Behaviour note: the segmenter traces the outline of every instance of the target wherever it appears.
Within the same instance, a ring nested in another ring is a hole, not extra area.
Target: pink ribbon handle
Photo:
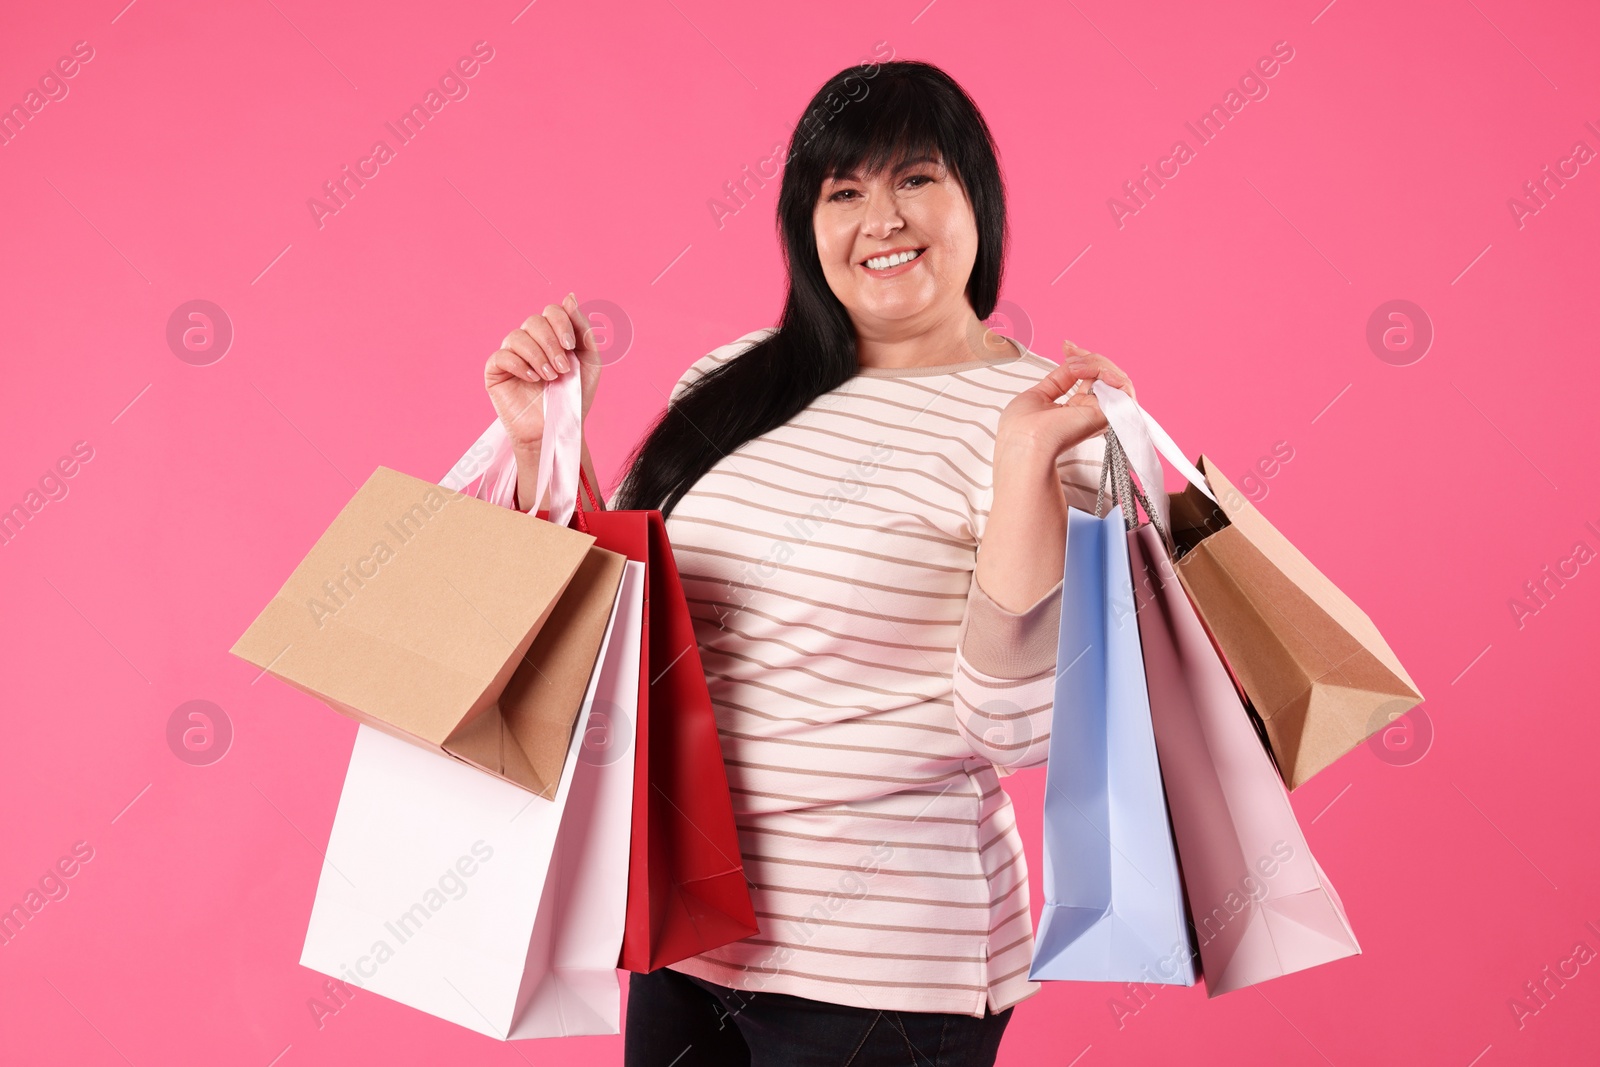
[[[547,486],[549,490],[549,521],[563,527],[570,523],[577,501],[579,469],[581,465],[582,400],[580,371],[575,366],[544,386],[543,397],[544,423],[536,487],[536,499],[541,499]]]
[[[552,504],[549,520],[564,526],[570,522],[576,506],[581,462],[582,398],[580,372],[575,368],[546,383],[542,399],[545,418],[536,483],[537,498],[542,500],[548,487]],[[517,476],[514,450],[508,433],[498,415],[439,484],[504,507],[512,507]]]

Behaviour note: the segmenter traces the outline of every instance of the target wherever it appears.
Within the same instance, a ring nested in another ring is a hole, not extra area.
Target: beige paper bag
[[[1192,485],[1169,498],[1173,533],[1180,550],[1177,573],[1196,610],[1261,721],[1273,756],[1288,787],[1296,788],[1424,698],[1370,618],[1262,516],[1204,454],[1197,464],[1216,499],[1215,505]]]
[[[230,652],[361,722],[463,761],[547,799],[554,796],[571,734],[621,579],[625,557],[594,547],[594,536],[480,500],[380,466],[346,505]]]

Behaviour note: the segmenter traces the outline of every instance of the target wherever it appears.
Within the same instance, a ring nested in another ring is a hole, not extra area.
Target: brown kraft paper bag
[[[595,536],[506,509],[381,466],[353,496],[230,652],[358,721],[451,756],[549,800],[553,794],[622,575],[625,556],[594,546]]]

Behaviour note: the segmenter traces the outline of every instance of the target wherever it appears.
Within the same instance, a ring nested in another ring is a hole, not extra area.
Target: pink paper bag
[[[1146,524],[1128,533],[1137,614],[1157,750],[1209,997],[1360,953],[1340,899],[1309,850],[1281,778],[1257,736],[1224,665],[1178,579],[1167,549],[1154,526]]]

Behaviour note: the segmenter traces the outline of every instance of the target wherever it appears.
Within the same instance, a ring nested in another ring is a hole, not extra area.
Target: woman
[[[814,135],[796,130],[777,205],[790,278],[779,326],[755,331],[693,362],[633,457],[610,507],[661,509],[687,596],[718,722],[759,934],[630,980],[625,1046],[629,1067],[704,1064],[992,1064],[1013,1006],[1041,988],[1027,980],[1032,944],[1026,865],[1010,802],[997,778],[1047,758],[1068,504],[1093,510],[1106,422],[1086,383],[1098,378],[1133,395],[1127,376],[1104,358],[1069,343],[1061,366],[983,328],[996,303],[1006,243],[1003,187],[990,131],[968,95],[941,70],[920,62],[893,62],[834,76],[806,109],[848,99]],[[516,445],[520,507],[527,508],[537,467],[544,382],[577,369],[588,413],[601,363],[573,294],[510,334],[486,367],[487,388]]]

